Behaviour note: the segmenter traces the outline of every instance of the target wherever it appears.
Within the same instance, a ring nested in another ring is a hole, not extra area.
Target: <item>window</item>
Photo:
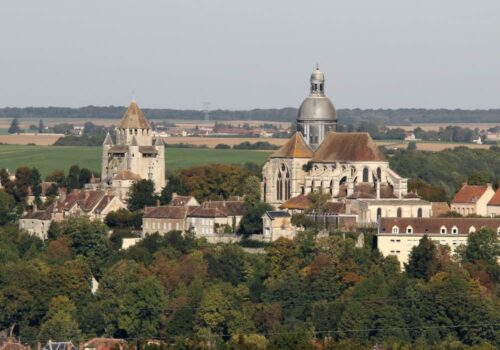
[[[407,226],[406,231],[407,234],[413,234],[413,230],[412,226]]]
[[[458,233],[458,228],[455,226],[454,225],[451,231],[452,234],[458,234],[459,232]]]
[[[381,169],[379,166],[377,169],[377,177],[380,182],[381,180],[382,174]]]
[[[402,217],[402,208],[398,208],[397,211],[397,216],[398,218]]]
[[[441,226],[440,231],[441,234],[446,234],[447,232],[447,230],[445,226]]]
[[[422,216],[422,208],[418,208],[417,213],[417,217],[421,218]]]
[[[369,178],[369,173],[368,168],[364,168],[363,171],[363,182],[368,182]]]
[[[380,219],[382,215],[382,210],[381,208],[377,208],[377,212],[376,216],[377,214],[377,219]]]
[[[399,227],[397,226],[393,226],[392,231],[393,234],[398,234],[399,232]]]
[[[476,231],[476,230],[474,226],[471,226],[469,229],[469,233],[477,232]]]

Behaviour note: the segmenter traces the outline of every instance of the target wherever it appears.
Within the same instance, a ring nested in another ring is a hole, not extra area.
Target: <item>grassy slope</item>
[[[0,145],[0,168],[7,168],[12,171],[21,166],[35,167],[39,169],[44,177],[55,169],[60,169],[67,172],[70,166],[74,164],[100,172],[102,147],[52,146],[34,146]],[[167,170],[174,170],[191,166],[211,163],[234,164],[242,164],[246,162],[251,162],[261,164],[267,159],[271,152],[263,151],[239,150],[189,149],[177,148],[166,148],[166,162]]]

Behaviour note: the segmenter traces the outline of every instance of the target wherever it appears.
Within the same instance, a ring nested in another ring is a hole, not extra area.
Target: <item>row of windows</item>
[[[423,218],[423,212],[422,208],[418,208],[417,211],[417,217],[421,218],[422,216]],[[381,208],[377,208],[377,218],[381,218],[382,216],[382,210]],[[397,217],[402,217],[402,208],[397,208]]]
[[[152,222],[150,226],[150,223],[146,222],[145,224],[145,228],[148,229],[148,228],[162,230],[160,229],[167,230],[171,230],[176,229],[174,230],[179,230],[179,223],[175,223],[175,226],[170,223],[171,222],[167,223]]]
[[[413,227],[411,226],[407,226],[405,232],[407,234],[413,234],[414,232]],[[445,226],[441,226],[439,234],[448,234],[448,230]],[[393,234],[399,234],[400,230],[398,226],[393,226],[392,231]],[[450,233],[453,234],[459,234],[459,231],[457,227],[453,226]],[[468,233],[476,232],[476,228],[473,226],[471,226]],[[500,234],[500,226],[497,230],[497,234]],[[428,229],[425,230],[428,231]]]

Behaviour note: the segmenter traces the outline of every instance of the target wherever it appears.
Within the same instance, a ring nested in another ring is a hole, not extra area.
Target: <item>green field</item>
[[[56,146],[30,146],[8,145],[0,145],[0,168],[8,168],[11,172],[21,166],[35,167],[39,169],[43,176],[45,176],[55,169],[60,169],[67,172],[70,166],[75,164],[100,173],[102,148],[98,147]],[[262,164],[272,152],[268,151],[236,150],[195,149],[181,148],[166,148],[166,162],[167,170],[175,170],[181,168],[212,163],[231,164],[242,164],[246,162],[250,162]]]

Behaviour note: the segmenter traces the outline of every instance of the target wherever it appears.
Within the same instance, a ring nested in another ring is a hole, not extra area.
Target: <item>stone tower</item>
[[[113,187],[116,192],[120,192],[120,198],[127,192],[132,183],[140,179],[148,179],[154,181],[155,185],[155,191],[159,193],[165,185],[165,157],[164,144],[160,137],[153,140],[152,130],[147,120],[135,101],[132,101],[120,122],[116,128],[116,143],[113,142],[111,135],[108,134],[103,144],[102,165],[101,177],[104,185]]]
[[[328,132],[336,130],[337,121],[335,108],[329,98],[325,96],[325,80],[324,75],[317,67],[310,76],[310,94],[302,103],[298,111],[297,124],[297,128],[302,134],[307,144],[314,150],[323,140]]]

